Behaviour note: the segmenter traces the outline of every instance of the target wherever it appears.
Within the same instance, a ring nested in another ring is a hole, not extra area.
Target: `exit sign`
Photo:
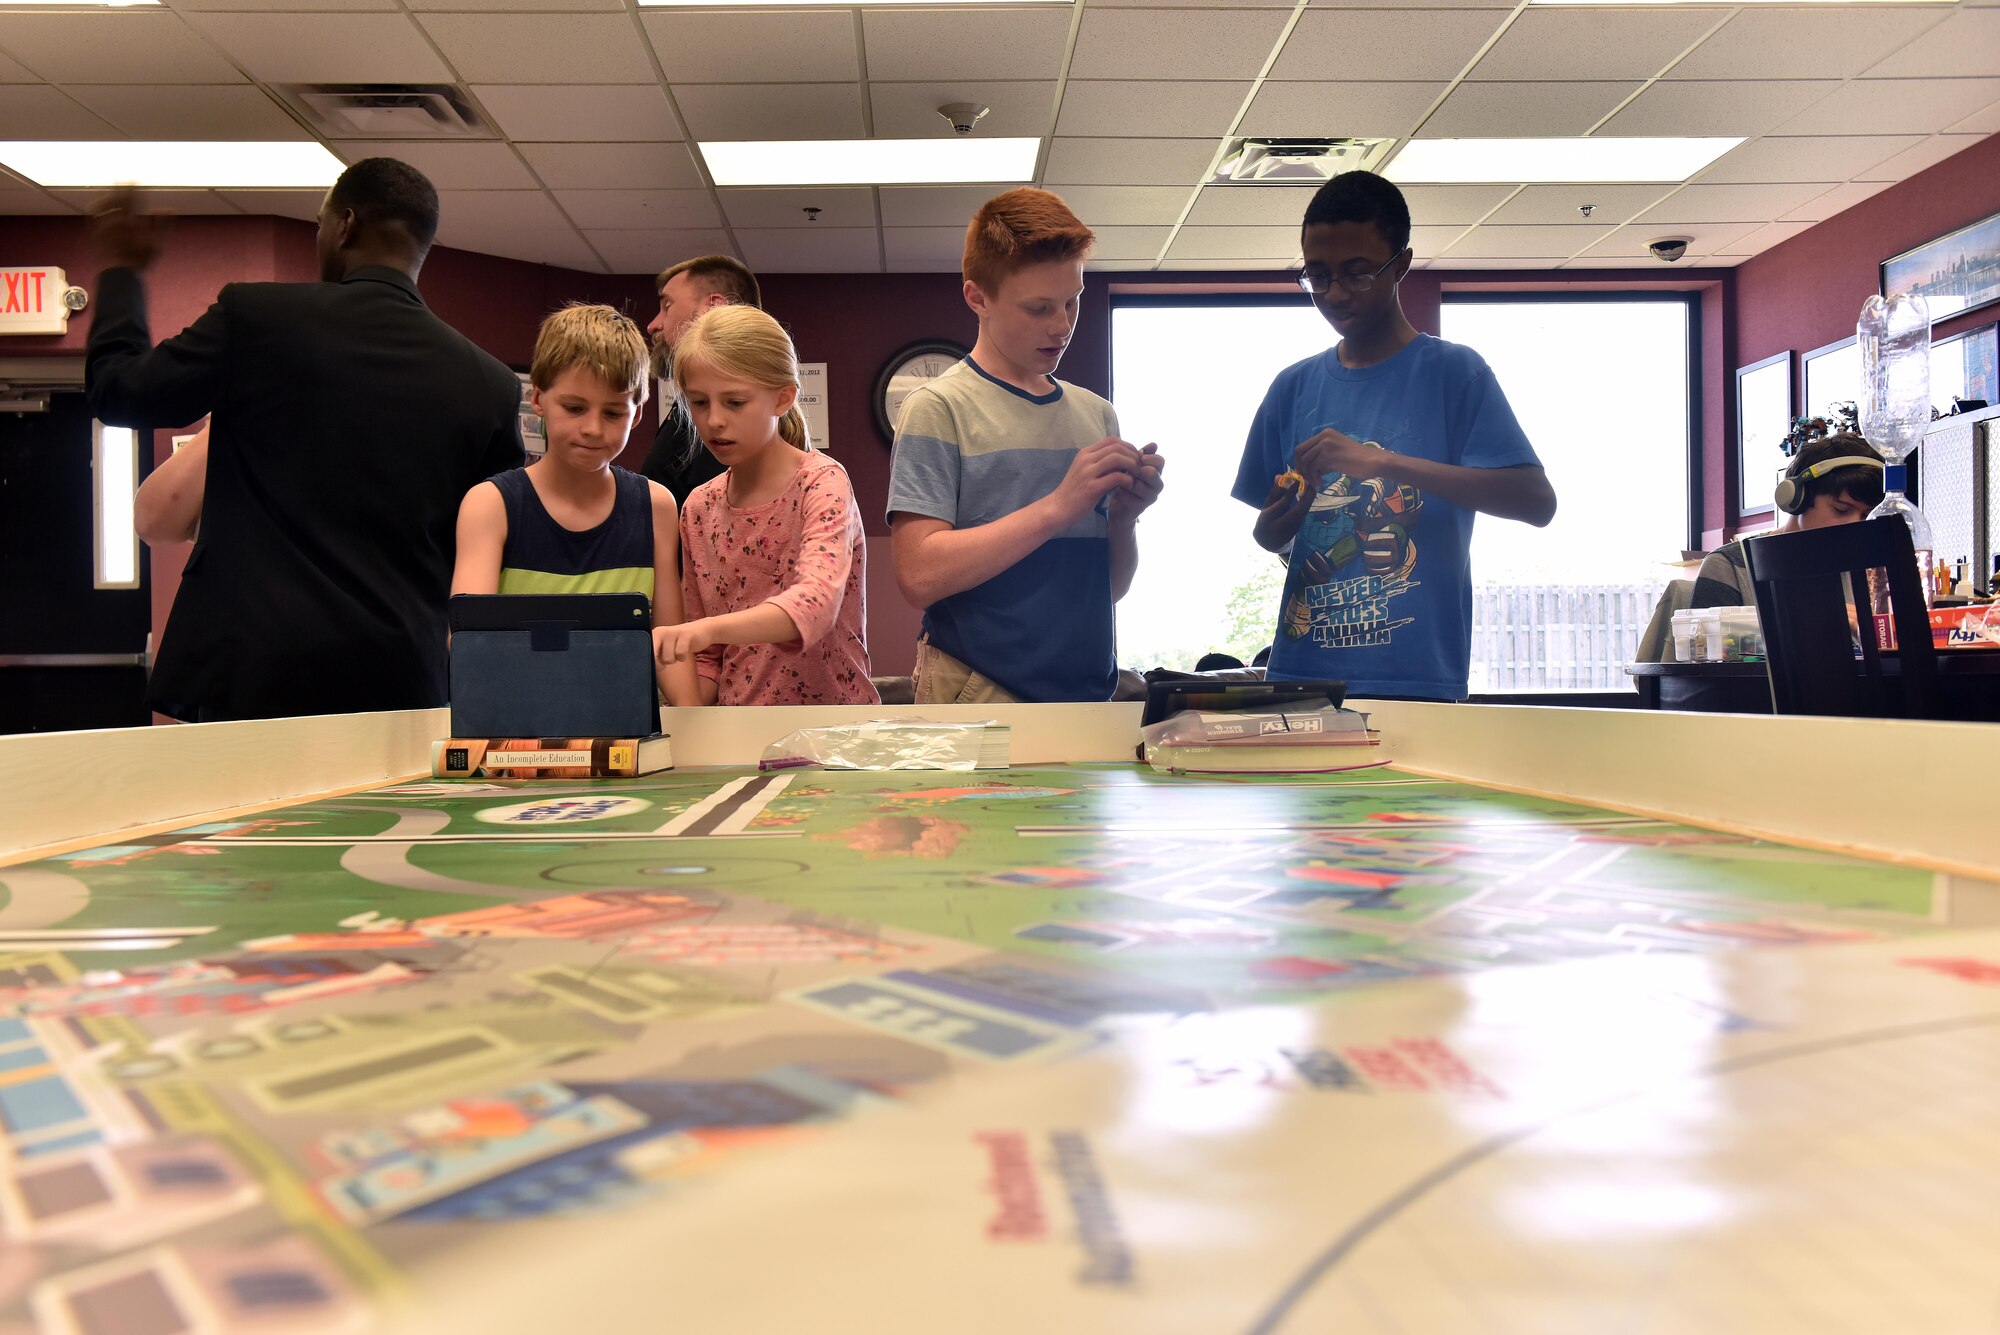
[[[40,335],[65,333],[70,310],[63,300],[69,286],[64,269],[47,266],[0,267],[0,334]]]

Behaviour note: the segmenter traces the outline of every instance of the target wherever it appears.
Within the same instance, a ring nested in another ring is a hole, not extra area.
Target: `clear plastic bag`
[[[767,770],[817,765],[828,769],[967,771],[1008,766],[1008,727],[996,722],[933,723],[892,720],[795,730],[765,748],[758,768]]]

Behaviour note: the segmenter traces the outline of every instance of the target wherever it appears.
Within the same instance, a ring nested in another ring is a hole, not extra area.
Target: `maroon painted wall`
[[[1736,272],[1732,355],[1723,393],[1730,417],[1730,440],[1734,437],[1734,369],[1782,351],[1806,352],[1852,335],[1861,305],[1878,290],[1881,261],[2000,211],[2000,135],[1994,135],[1745,262]],[[1940,340],[1996,320],[1996,309],[1990,306],[1937,322],[1932,337]],[[1726,451],[1717,468],[1733,469],[1733,451]],[[1800,367],[1794,362],[1795,400]]]

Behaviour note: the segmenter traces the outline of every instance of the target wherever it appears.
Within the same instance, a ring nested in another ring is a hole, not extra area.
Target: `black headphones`
[[[1851,455],[1825,461],[1809,466],[1795,474],[1789,473],[1778,482],[1774,494],[1774,502],[1778,509],[1788,514],[1797,515],[1803,513],[1809,506],[1813,490],[1811,482],[1836,470],[1847,467],[1866,466],[1882,469],[1886,466],[1879,457]]]

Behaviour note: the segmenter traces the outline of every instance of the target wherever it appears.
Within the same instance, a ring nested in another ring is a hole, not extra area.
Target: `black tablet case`
[[[450,730],[456,737],[587,737],[644,738],[659,731],[649,600],[638,594],[563,594],[555,595],[457,595],[450,600]]]

